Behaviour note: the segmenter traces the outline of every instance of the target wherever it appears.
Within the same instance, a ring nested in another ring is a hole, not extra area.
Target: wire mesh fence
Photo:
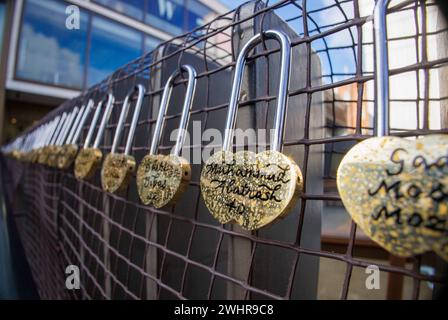
[[[258,1],[245,4],[191,32],[174,38],[122,68],[78,97],[66,102],[43,119],[41,123],[86,102],[90,98],[97,102],[111,91],[115,97],[113,111],[100,148],[104,154],[109,153],[123,100],[133,86],[143,84],[146,90],[131,152],[138,163],[148,151],[164,84],[172,71],[187,63],[197,69],[197,89],[188,130],[192,139],[186,139],[183,151],[190,159],[197,150],[204,155],[221,146],[221,142],[195,138],[195,133],[214,128],[222,132],[230,95],[230,84],[236,57],[242,45],[254,34],[272,28],[282,28],[292,39],[292,78],[288,92],[289,100],[284,151],[302,167],[304,190],[297,204],[287,217],[264,229],[248,232],[232,224],[220,225],[208,212],[201,197],[199,182],[201,164],[192,164],[192,178],[187,190],[177,204],[159,210],[139,202],[134,178],[125,193],[118,195],[102,191],[99,169],[91,180],[76,180],[72,169],[62,170],[5,158],[11,177],[8,186],[14,195],[12,201],[13,212],[40,296],[47,299],[241,299],[356,298],[359,272],[371,264],[378,265],[388,293],[379,298],[394,297],[391,292],[398,289],[402,298],[428,298],[444,281],[446,266],[433,252],[403,260],[390,256],[363,235],[344,210],[336,188],[336,169],[345,152],[356,143],[373,135],[374,113],[374,43],[372,19],[374,1],[331,0],[325,1],[283,1],[265,3]],[[391,1],[387,10],[390,69],[391,135],[408,137],[447,132],[448,72],[448,29],[436,4],[431,1]],[[250,55],[239,106],[237,128],[272,129],[278,81],[279,46],[266,38]],[[159,152],[168,154],[174,144],[169,135],[178,125],[187,79],[176,79]],[[82,276],[81,290],[66,290],[64,269],[69,265],[78,265]],[[265,138],[234,144],[235,148],[270,147]],[[89,127],[86,123],[79,141],[84,141]],[[128,133],[131,121],[127,119],[124,136]],[[118,146],[118,152],[124,152],[124,142]]]

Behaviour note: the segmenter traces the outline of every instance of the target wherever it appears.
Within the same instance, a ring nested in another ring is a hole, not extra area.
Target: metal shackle
[[[73,130],[75,120],[77,113],[78,115],[79,108],[75,107],[72,112],[68,115],[63,126],[59,137],[56,144],[60,145],[64,144],[67,140],[68,133],[70,128]]]
[[[386,14],[387,7],[389,0],[377,0],[374,10],[374,27],[375,49],[375,57],[376,61],[375,66],[375,83],[376,91],[375,98],[376,108],[375,106],[376,114],[376,135],[380,137],[389,135],[389,71],[387,43]]]
[[[145,89],[143,85],[137,84],[126,96],[122,108],[116,130],[110,154],[116,153],[119,141],[124,127],[124,123],[128,113],[130,105],[130,98],[137,90],[138,94],[137,101],[135,107],[125,147],[124,155],[129,155],[137,124],[140,111],[142,105],[143,99],[145,93]]]
[[[165,122],[164,120],[167,110],[172,91],[174,80],[180,75],[182,71],[186,71],[188,75],[188,80],[186,92],[180,120],[179,128],[174,149],[173,154],[179,156],[184,142],[189,120],[196,87],[196,71],[191,65],[182,65],[181,70],[177,70],[171,74],[164,87],[160,106],[151,144],[149,154],[152,155],[156,154],[159,146]]]
[[[68,135],[62,144],[69,144],[71,141],[74,135],[80,121],[82,117],[86,106],[84,105],[82,105],[82,106],[78,111],[76,116],[73,121],[70,131]]]
[[[72,139],[68,140],[69,145],[70,144],[77,144],[77,140],[78,141],[85,123],[91,111],[94,107],[94,101],[90,98],[87,105],[85,108],[80,114],[83,116],[77,119],[78,120],[76,124],[75,123],[76,129],[72,137]]]
[[[50,144],[51,138],[53,137],[55,130],[60,118],[60,116],[58,116],[50,122],[47,126],[45,132],[46,132],[45,137],[45,138],[40,145],[40,147],[46,146]]]
[[[77,108],[79,107],[75,107],[73,111],[69,113],[68,112],[64,122],[62,123],[59,134],[55,143],[55,145],[59,146],[62,145],[62,144],[66,137],[70,127],[71,127],[72,124],[75,116],[79,109]]]
[[[61,116],[59,120],[52,136],[49,142],[49,145],[55,145],[57,141],[62,127],[67,117],[67,113],[65,111]]]
[[[281,147],[284,134],[284,125],[286,114],[286,110],[288,98],[288,92],[290,71],[291,49],[291,42],[288,36],[283,32],[275,30],[268,30],[263,33],[264,38],[277,40],[280,44],[281,50],[281,60],[279,86],[277,98],[277,106],[274,127],[274,135],[271,144],[271,150],[277,151],[281,151]],[[261,42],[262,38],[262,34],[260,33],[251,38],[243,47],[237,59],[235,69],[229,105],[229,109],[225,126],[225,133],[223,147],[223,151],[231,151],[235,125],[236,125],[236,118],[238,103],[245,65],[246,56],[253,48]]]
[[[105,129],[105,127],[111,114],[111,112],[114,102],[114,97],[112,93],[108,93],[107,98],[107,103],[99,127],[96,138],[93,145],[93,148],[99,148],[100,141]],[[93,135],[96,124],[100,114],[100,112],[105,101],[103,98],[98,105],[90,128],[84,143],[84,148],[88,148]]]

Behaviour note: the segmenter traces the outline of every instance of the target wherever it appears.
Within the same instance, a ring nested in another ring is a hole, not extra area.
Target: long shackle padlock
[[[52,120],[47,124],[45,131],[45,138],[39,146],[34,152],[34,154],[31,160],[31,162],[36,163],[38,163],[41,154],[50,143],[55,133],[55,131],[60,121],[61,116],[58,115]],[[36,135],[36,139],[38,139],[39,135]]]
[[[448,135],[440,134],[432,134],[419,139],[411,140],[389,135],[389,75],[386,26],[386,11],[389,0],[378,0],[374,9],[375,49],[376,61],[375,68],[376,106],[376,136],[365,140],[354,146],[345,156],[340,163],[337,174],[337,186],[343,203],[352,218],[367,235],[381,246],[393,254],[403,258],[433,250],[448,262],[448,221],[446,213],[448,209]]]
[[[135,170],[136,165],[135,158],[130,153],[131,148],[145,92],[144,86],[139,83],[125,98],[112,145],[111,152],[106,157],[103,163],[101,174],[101,181],[103,190],[113,193],[120,193],[126,189]],[[116,152],[119,143],[131,102],[130,103],[131,96],[137,91],[138,93],[137,100],[130,126],[124,153],[120,154]]]
[[[43,147],[38,156],[37,163],[42,164],[42,165],[47,164],[47,160],[52,148],[54,148],[55,143],[67,116],[67,115],[66,111],[60,116],[58,116],[57,124],[47,145]]]
[[[57,167],[57,160],[59,155],[61,151],[62,146],[66,139],[69,134],[70,130],[74,125],[77,116],[79,112],[79,108],[75,107],[70,113],[68,113],[66,118],[57,137],[53,146],[51,149],[47,158],[47,165],[51,167]]]
[[[40,154],[45,148],[49,143],[53,134],[54,134],[54,129],[57,124],[59,120],[60,116],[58,116],[52,120],[45,125],[44,132],[44,137],[42,141],[37,147],[38,148],[33,148],[32,153],[32,154],[29,159],[30,162],[35,163],[38,161]],[[38,132],[34,131],[33,134],[39,136]]]
[[[302,189],[302,174],[296,163],[280,151],[284,134],[284,126],[287,105],[291,54],[291,46],[289,37],[281,31],[269,30],[261,34],[255,35],[245,44],[237,58],[228,114],[225,129],[225,134],[222,151],[216,153],[208,159],[202,170],[200,179],[201,191],[206,205],[214,217],[221,223],[236,222],[245,229],[252,230],[265,226],[287,213],[293,206]],[[270,145],[270,150],[256,154],[250,151],[232,152],[232,145],[238,102],[246,58],[247,54],[262,40],[262,36],[267,39],[275,39],[280,43],[281,53],[280,76],[274,127],[275,133]]]
[[[107,103],[98,130],[95,140],[92,147],[89,147],[91,139],[92,139],[96,123],[105,100],[101,100],[95,113],[93,120],[82,149],[79,152],[76,158],[75,163],[74,171],[76,179],[87,179],[91,178],[101,163],[103,156],[102,152],[99,148],[99,146],[103,136],[105,128],[109,120],[115,99],[112,93],[107,94]]]
[[[89,100],[77,124],[76,123],[76,128],[73,133],[69,138],[67,142],[64,146],[60,156],[58,160],[58,169],[67,169],[71,166],[74,161],[79,148],[77,144],[82,132],[84,126],[90,113],[94,108],[94,102],[91,98]]]
[[[172,204],[177,200],[186,188],[191,178],[191,168],[189,162],[185,158],[181,157],[181,152],[188,126],[196,85],[196,71],[191,65],[183,65],[180,70],[176,70],[169,78],[166,83],[163,92],[161,102],[155,127],[149,154],[142,159],[137,171],[137,187],[140,198],[143,203],[147,205],[152,205],[157,208]],[[188,82],[178,130],[176,142],[173,151],[170,155],[157,154],[164,126],[166,113],[168,107],[173,85],[176,78],[180,75],[183,70],[188,73]]]

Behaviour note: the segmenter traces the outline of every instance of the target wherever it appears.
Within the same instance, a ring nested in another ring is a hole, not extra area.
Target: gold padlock
[[[181,149],[185,139],[185,135],[188,125],[196,84],[196,71],[191,65],[185,65],[180,68],[188,73],[188,82],[186,94],[182,111],[176,143],[172,154],[168,155],[157,154],[158,148],[163,130],[164,120],[169,102],[174,81],[181,73],[181,71],[175,71],[168,79],[164,89],[149,154],[142,159],[137,171],[137,187],[140,199],[145,205],[152,205],[156,208],[160,208],[174,203],[180,196],[186,188],[191,178],[191,168],[189,162],[184,158],[180,156]]]
[[[101,180],[103,190],[112,193],[120,193],[126,189],[135,170],[136,165],[135,158],[130,153],[131,148],[144,96],[145,90],[142,84],[138,84],[125,98],[112,145],[111,152],[106,157],[102,165]],[[135,94],[136,90],[138,94],[137,100],[130,126],[124,153],[120,154],[116,153],[123,129],[126,117],[129,110],[131,96]]]
[[[291,54],[291,46],[289,37],[281,31],[269,30],[264,32],[264,37],[278,40],[281,46],[281,58],[279,88],[277,100],[277,107],[274,126],[275,134],[272,141],[270,150],[256,154],[250,151],[232,152],[233,131],[235,126],[237,107],[245,64],[246,55],[261,41],[262,34],[257,34],[248,41],[241,50],[236,63],[228,114],[225,129],[225,134],[222,151],[216,153],[207,160],[202,169],[200,180],[201,192],[206,205],[213,216],[221,223],[236,222],[246,230],[255,230],[267,225],[286,214],[293,206],[298,196],[301,192],[303,183],[301,171],[295,162],[280,151],[284,134],[284,126],[287,104]]]
[[[79,114],[71,132],[67,139],[67,142],[61,148],[61,150],[57,160],[57,167],[64,170],[69,168],[73,162],[76,156],[78,149],[77,141],[78,141],[85,123],[91,111],[94,107],[94,102],[90,98],[86,107],[83,106]]]
[[[114,96],[109,92],[107,99],[107,104],[98,130],[96,138],[92,147],[88,147],[92,138],[95,126],[94,124],[91,125],[82,149],[79,152],[75,161],[74,172],[76,179],[88,179],[93,176],[93,175],[100,164],[103,156],[102,151],[98,148],[102,139],[106,125],[110,117],[114,102]],[[101,101],[98,106],[92,122],[96,124],[97,119],[104,101]]]
[[[38,163],[43,165],[47,164],[47,160],[50,153],[50,151],[54,146],[66,119],[68,113],[64,112],[61,116],[56,117],[57,122],[56,126],[48,143],[48,144],[44,145],[39,152],[36,160],[37,162]]]
[[[51,143],[52,139],[55,134],[55,130],[57,127],[60,120],[61,116],[57,116],[57,117],[49,122],[50,123],[45,124],[43,130],[42,128],[43,134],[43,140],[39,139],[36,143],[36,138],[34,144],[35,148],[33,149],[32,154],[29,161],[33,163],[37,163],[40,156],[47,146]],[[40,130],[39,129],[32,133],[36,136],[40,138]]]
[[[74,123],[78,114],[79,108],[75,107],[70,113],[68,113],[66,118],[61,128],[61,130],[57,138],[55,143],[51,147],[49,150],[48,155],[46,160],[46,164],[50,167],[57,167],[57,161],[62,149],[62,145],[66,142],[70,129],[74,127]]]
[[[382,247],[397,256],[407,257],[433,250],[444,259],[448,260],[448,135],[436,134],[413,140],[389,136],[389,93],[388,56],[386,42],[386,9],[388,1],[380,0],[376,3],[374,15],[376,63],[375,69],[376,95],[376,136],[363,141],[354,146],[341,161],[337,173],[337,185],[343,204],[352,218],[363,231],[367,235]]]

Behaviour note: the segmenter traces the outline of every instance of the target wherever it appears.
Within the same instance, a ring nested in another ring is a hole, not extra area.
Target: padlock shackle
[[[100,143],[104,133],[107,122],[108,123],[111,113],[115,100],[114,96],[110,91],[107,96],[107,103],[105,111],[101,120],[99,128],[93,146],[93,148],[99,148]],[[88,147],[88,142],[87,145],[84,147]]]
[[[70,143],[71,140],[77,128],[77,126],[82,116],[85,109],[85,104],[82,105],[82,106],[77,112],[76,116],[72,122],[71,128],[69,134],[63,139],[61,144],[63,145],[64,144]]]
[[[161,140],[161,136],[164,128],[166,114],[173,87],[174,81],[181,73],[182,71],[186,71],[188,75],[187,87],[179,125],[177,134],[176,143],[174,147],[173,154],[179,156],[184,142],[189,120],[196,87],[196,70],[190,65],[182,65],[180,70],[174,71],[168,79],[164,87],[161,102],[155,127],[149,153],[151,155],[156,155]]]
[[[68,140],[70,145],[71,144],[77,144],[83,128],[88,117],[91,111],[94,107],[94,101],[91,99],[89,99],[86,109],[82,113],[82,117],[78,123],[76,125],[76,130],[71,140]]]
[[[90,125],[86,138],[83,145],[83,148],[87,148],[90,143],[91,140],[100,114],[103,101],[102,99],[97,105],[96,109],[91,122]]]
[[[138,90],[138,95],[129,131],[124,154],[129,155],[137,124],[145,92],[144,86],[138,83],[126,96],[122,108],[116,130],[110,154],[116,153],[119,141],[124,127],[124,123],[127,117],[130,105],[130,97]]]
[[[277,98],[277,106],[274,127],[274,135],[271,142],[271,150],[277,151],[281,151],[281,149],[284,133],[284,125],[286,114],[286,110],[288,98],[288,91],[290,71],[291,49],[291,42],[288,36],[283,32],[275,30],[268,30],[263,33],[264,38],[275,39],[280,43],[281,49],[281,60],[279,86]],[[259,33],[251,38],[243,47],[237,58],[234,75],[228,113],[225,127],[223,147],[223,151],[231,151],[237,112],[238,103],[245,65],[246,56],[253,48],[261,42],[263,34]]]
[[[78,113],[79,109],[78,107],[75,107],[72,112],[70,112],[67,116],[65,121],[60,132],[56,145],[62,145],[65,140],[70,128],[71,128],[72,125],[76,115]]]
[[[382,137],[389,135],[389,71],[387,43],[386,12],[389,0],[377,0],[374,10],[374,26],[375,48],[375,74],[376,100],[375,98],[376,106],[376,136]]]
[[[61,116],[59,121],[56,127],[52,137],[50,140],[49,145],[55,145],[57,141],[58,137],[60,133],[61,128],[64,123],[67,116],[67,114],[65,111]]]
[[[53,136],[55,131],[54,130],[60,120],[60,116],[58,115],[48,124],[45,131],[46,131],[46,136],[45,141],[44,141],[38,146],[45,146],[49,145],[51,140]]]

